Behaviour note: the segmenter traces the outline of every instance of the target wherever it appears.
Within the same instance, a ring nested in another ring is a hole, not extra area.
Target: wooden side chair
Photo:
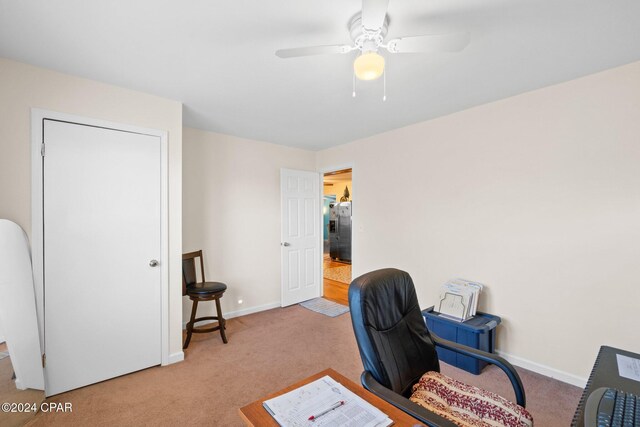
[[[205,278],[202,250],[192,252],[183,254],[182,260],[183,282],[183,295],[188,295],[193,302],[190,320],[186,326],[187,336],[182,349],[187,349],[193,333],[207,333],[219,330],[224,343],[228,343],[225,332],[225,327],[226,321],[223,316],[220,304],[220,299],[227,288],[226,284],[219,282],[207,282]],[[198,302],[215,300],[217,316],[209,316],[196,318]],[[206,320],[218,320],[217,326],[195,328],[193,324]],[[195,262],[196,258],[200,259],[201,282],[197,281]]]

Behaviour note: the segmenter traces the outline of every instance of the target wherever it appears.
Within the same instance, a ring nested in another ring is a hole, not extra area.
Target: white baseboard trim
[[[278,302],[274,302],[258,306],[242,309],[227,313],[222,312],[225,319],[229,319],[268,310],[275,308],[279,308],[281,305],[280,301],[276,301]],[[209,323],[213,323],[214,321],[209,322],[205,322],[199,323],[196,325],[200,325]],[[183,329],[185,329],[187,321],[183,321]]]
[[[178,351],[180,352],[173,353],[169,355],[168,364],[169,365],[175,363],[180,362],[184,360],[184,352],[182,351]]]
[[[4,336],[0,335],[0,344],[4,343],[5,341],[5,340]]]
[[[278,302],[274,302],[254,307],[243,309],[228,313],[223,313],[226,320],[231,318],[238,317],[255,313],[268,310],[275,308],[279,308],[281,305],[280,301],[276,301]]]
[[[576,375],[565,372],[521,357],[512,355],[498,350],[495,350],[497,354],[505,359],[509,362],[514,365],[537,373],[581,388],[584,388],[587,382],[587,378],[583,378]]]

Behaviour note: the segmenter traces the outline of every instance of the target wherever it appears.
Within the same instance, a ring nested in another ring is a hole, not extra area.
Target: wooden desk
[[[327,375],[335,380],[354,393],[379,409],[395,422],[392,426],[406,426],[411,427],[424,425],[420,421],[401,411],[385,401],[374,395],[357,384],[332,369],[325,370],[256,401],[239,409],[240,416],[247,426],[279,426],[275,420],[266,410],[263,406],[263,401],[273,398],[309,383]]]

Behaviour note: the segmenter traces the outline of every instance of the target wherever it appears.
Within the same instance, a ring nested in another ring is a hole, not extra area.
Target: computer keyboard
[[[606,387],[602,387],[593,391],[589,396],[586,403],[584,417],[585,423],[585,427],[640,427],[640,396]]]

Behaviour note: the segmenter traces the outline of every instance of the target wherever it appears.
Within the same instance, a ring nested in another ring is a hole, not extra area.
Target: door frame
[[[43,228],[43,165],[41,151],[44,134],[44,119],[48,119],[121,131],[160,137],[161,223],[160,251],[161,289],[161,365],[169,365],[169,287],[168,276],[170,260],[168,242],[169,231],[168,212],[168,133],[164,131],[69,114],[35,108],[31,108],[31,248],[34,284],[41,350],[44,354],[44,299],[43,276],[44,241]]]
[[[323,238],[323,215],[322,211],[324,191],[324,177],[325,173],[333,172],[345,169],[351,169],[352,177],[352,193],[355,192],[356,173],[355,172],[355,162],[348,162],[344,163],[341,163],[319,169],[320,177],[319,190],[320,220],[318,225],[320,229],[320,238],[319,242],[321,250],[320,256],[318,261],[321,274],[321,296],[324,296],[324,276],[323,259],[324,255]],[[355,268],[356,263],[354,262],[357,244],[357,234],[355,231],[356,215],[354,215],[352,209],[352,235],[351,242],[352,246],[351,251],[351,255],[352,279],[353,279]]]

